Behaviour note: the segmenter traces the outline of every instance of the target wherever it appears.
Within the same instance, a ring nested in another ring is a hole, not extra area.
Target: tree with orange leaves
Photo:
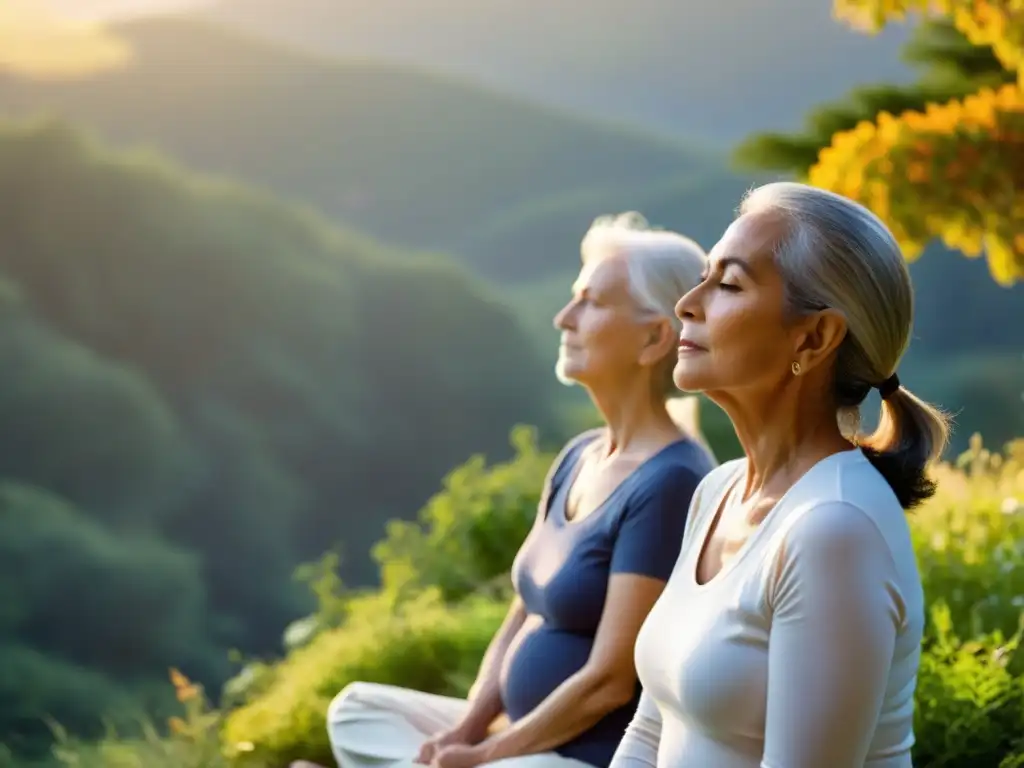
[[[1024,278],[1024,32],[1024,0],[834,0],[836,17],[870,33],[914,13],[940,14],[976,48],[988,48],[1006,75],[989,81],[975,92],[902,110],[880,109],[870,117],[835,132],[804,173],[808,182],[862,202],[884,219],[901,242],[909,259],[917,256],[928,242],[937,239],[971,257],[985,255],[994,280],[1008,286]],[[749,158],[780,144],[777,138],[761,136],[742,148]]]

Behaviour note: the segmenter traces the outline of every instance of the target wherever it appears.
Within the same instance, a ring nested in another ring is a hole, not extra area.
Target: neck
[[[729,416],[745,455],[747,463],[746,484],[742,498],[746,500],[755,495],[779,496],[816,462],[836,452],[851,449],[851,443],[842,436],[836,417],[836,409],[818,397],[804,395],[794,382],[786,391],[775,391],[748,397],[723,396],[713,398]]]
[[[595,406],[603,418],[609,434],[608,454],[621,454],[633,451],[646,452],[681,438],[682,434],[667,410],[665,400],[652,394],[653,388],[648,381],[638,381],[623,387],[588,387],[588,391]]]

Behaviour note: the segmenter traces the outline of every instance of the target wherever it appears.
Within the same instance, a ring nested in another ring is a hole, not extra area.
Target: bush
[[[508,461],[487,468],[483,456],[474,456],[445,477],[442,491],[434,496],[420,513],[418,522],[393,521],[388,524],[386,538],[374,547],[373,554],[380,567],[383,592],[396,602],[430,587],[438,588],[444,601],[453,602],[507,574],[518,548],[535,520],[544,478],[555,456],[538,450],[536,431],[525,427],[512,430],[511,442],[516,454]]]
[[[926,635],[917,691],[915,764],[924,768],[982,766],[1005,768],[1024,765],[1024,653],[1020,648],[1024,602],[1024,440],[1014,441],[1000,454],[986,450],[977,435],[955,466],[942,465],[938,470],[939,494],[913,516],[912,529],[927,598],[932,606],[932,619]]]
[[[367,596],[353,606],[347,626],[322,633],[308,646],[296,651],[279,665],[269,686],[256,700],[234,712],[228,719],[224,731],[225,743],[241,766],[277,766],[302,757],[333,765],[325,727],[325,715],[332,698],[349,683],[361,680],[400,685],[439,694],[464,696],[475,677],[477,664],[508,608],[500,601],[473,597],[456,607],[445,607],[437,591],[431,590],[392,611],[386,597],[379,595]]]
[[[527,433],[520,433],[516,460],[487,469],[476,459],[450,475],[443,491],[426,507],[419,529],[401,528],[404,534],[377,549],[386,572],[392,556],[400,560],[402,577],[380,592],[347,598],[344,625],[323,632],[268,670],[252,699],[228,714],[220,735],[234,768],[271,768],[302,757],[332,764],[323,717],[330,701],[349,681],[362,680],[396,684],[444,694],[463,695],[470,685],[483,652],[506,610],[506,596],[463,595],[473,579],[488,576],[483,550],[507,564],[521,540],[510,533],[534,503],[550,458],[535,452]],[[1024,439],[999,454],[988,452],[977,438],[957,464],[939,467],[940,493],[912,516],[911,522],[931,613],[923,650],[917,694],[915,764],[920,768],[1022,768],[1024,761],[1024,654],[1020,650],[1024,581]],[[113,766],[169,765],[156,761],[109,763]],[[452,559],[475,565],[459,577]],[[65,751],[64,765],[90,768],[97,763],[72,762]],[[182,733],[174,733],[166,743],[185,744]],[[427,585],[431,578],[447,583],[446,589]],[[501,477],[508,483],[508,497],[500,495]],[[198,765],[194,759],[182,757],[176,765]],[[504,549],[492,550],[504,537]]]
[[[1024,757],[1024,681],[1020,668],[1019,635],[1006,642],[999,631],[965,643],[954,633],[951,611],[944,603],[938,603],[932,612],[934,635],[922,656],[916,695],[915,732],[917,743],[914,754],[915,764],[933,768],[940,766],[1016,766]]]
[[[58,743],[54,750],[55,756],[62,765],[75,768],[229,768],[228,752],[222,745],[220,735],[224,715],[210,707],[202,686],[193,682],[172,668],[170,676],[178,702],[182,705],[182,714],[171,718],[168,724],[172,736],[165,739],[154,725],[143,720],[140,734],[134,738],[120,740],[113,731],[108,738],[95,744],[88,744],[69,737],[61,729],[57,730]]]
[[[1024,601],[1024,438],[1009,443],[1003,453],[994,453],[984,448],[978,435],[971,438],[970,449],[961,455],[955,466],[941,464],[936,473],[939,489],[936,496],[912,516],[912,532],[928,600],[943,601],[950,607],[954,629],[961,637],[970,637],[997,630],[1010,635],[1019,629]]]

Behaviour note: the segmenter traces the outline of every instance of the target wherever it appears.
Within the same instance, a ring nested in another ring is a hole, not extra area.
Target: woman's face
[[[780,222],[768,213],[743,214],[733,222],[711,252],[705,279],[679,300],[675,311],[683,323],[678,345],[678,358],[673,374],[674,383],[684,391],[709,393],[756,388],[770,390],[792,375],[791,368],[804,341],[805,327],[788,319],[785,310],[785,287],[772,253],[772,246],[782,233]]]
[[[664,326],[671,326],[666,319],[643,321],[629,292],[629,275],[624,257],[613,255],[595,260],[585,263],[574,285],[572,298],[554,318],[554,325],[561,333],[556,370],[560,381],[605,387],[626,381],[643,367],[657,361],[657,355],[664,356],[674,342],[673,333],[664,331]],[[667,336],[660,352],[651,348],[651,336]]]

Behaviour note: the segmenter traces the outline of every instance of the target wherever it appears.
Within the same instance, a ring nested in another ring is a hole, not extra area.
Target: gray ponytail
[[[848,332],[838,351],[835,374],[835,396],[840,424],[859,426],[859,408],[872,388],[884,383],[893,375],[908,345],[913,317],[913,293],[908,270],[898,245],[884,224],[867,208],[831,192],[798,183],[777,182],[754,189],[744,200],[741,211],[770,210],[783,214],[790,228],[776,248],[776,259],[787,288],[790,310],[797,314],[832,308],[845,314]],[[948,419],[940,410],[922,400],[900,385],[883,399],[878,428],[869,436],[857,440],[864,453],[889,484],[902,506],[908,510],[934,494],[936,488],[927,475],[928,466],[942,455],[948,439]]]

